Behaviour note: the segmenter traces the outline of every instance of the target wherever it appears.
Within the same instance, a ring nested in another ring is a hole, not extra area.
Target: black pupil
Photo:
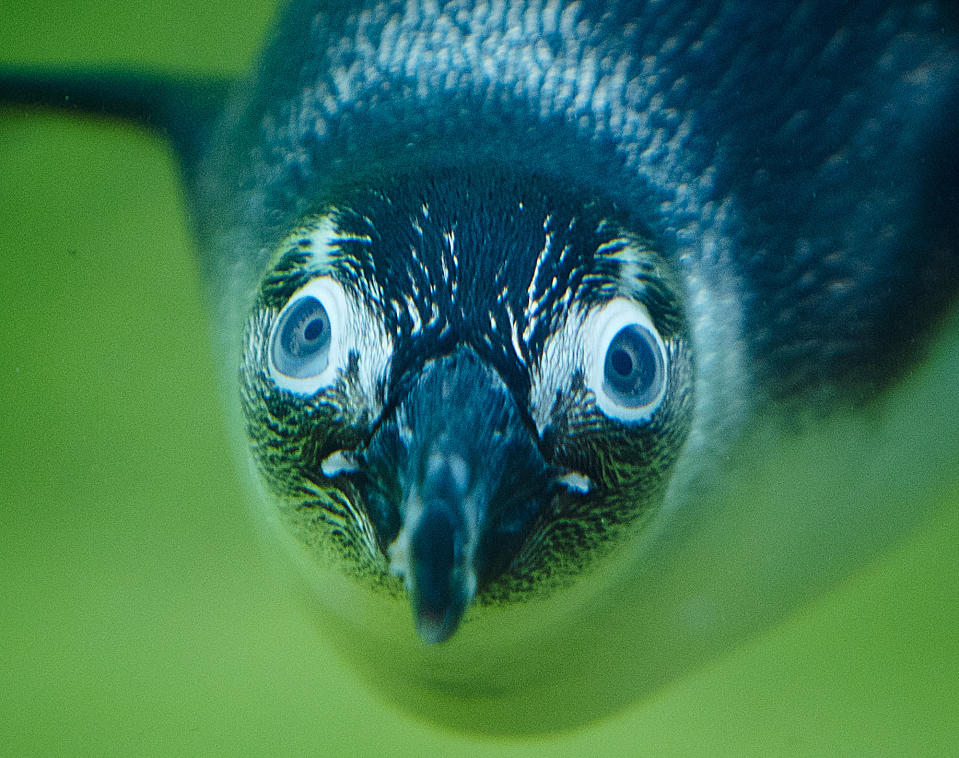
[[[309,322],[304,330],[304,338],[309,341],[317,340],[323,333],[325,329],[325,325],[322,319],[316,318]]]
[[[633,362],[628,352],[622,349],[611,350],[610,361],[611,365],[615,372],[624,377],[628,376],[632,372]]]
[[[646,327],[636,324],[625,327],[618,332],[611,342],[607,351],[604,368],[605,388],[619,403],[627,407],[640,407],[653,401],[660,388],[664,371],[663,360],[654,337]]]

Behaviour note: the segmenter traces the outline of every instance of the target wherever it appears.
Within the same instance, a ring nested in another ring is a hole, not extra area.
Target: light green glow
[[[423,755],[698,755],[949,754],[959,742],[959,577],[956,566],[959,525],[959,402],[954,391],[959,364],[956,329],[931,361],[876,413],[856,422],[838,421],[772,455],[731,493],[714,529],[699,532],[657,585],[649,607],[674,610],[689,626],[709,616],[711,605],[688,590],[713,586],[727,615],[754,602],[737,594],[744,581],[765,580],[770,602],[795,608],[787,620],[718,654],[619,714],[585,729],[532,739],[466,737],[416,722],[372,693],[318,631],[314,607],[271,545],[258,543],[248,499],[233,471],[207,332],[208,322],[172,162],[163,146],[133,130],[76,120],[0,114],[0,652],[0,744],[9,755],[113,755],[282,754]],[[846,579],[797,608],[796,576],[807,570],[822,581],[822,560],[848,563]],[[837,502],[864,527],[828,538]],[[665,639],[623,624],[621,654],[630,655],[647,639]],[[482,706],[511,714],[539,704],[519,700]],[[864,565],[862,554],[889,537],[893,544]],[[547,708],[562,713],[562,691],[551,693]],[[763,572],[752,562],[764,556],[778,569]],[[783,561],[783,544],[796,547],[796,562]],[[796,524],[810,532],[799,540],[788,536]],[[906,529],[912,508],[919,512],[915,530]],[[663,654],[696,656],[679,645]]]

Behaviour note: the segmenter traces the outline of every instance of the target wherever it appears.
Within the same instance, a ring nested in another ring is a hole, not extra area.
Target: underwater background
[[[823,514],[837,482],[875,518],[876,539],[849,538],[849,556],[825,591],[789,604],[785,619],[736,643],[629,707],[585,728],[528,737],[458,734],[406,716],[360,679],[317,630],[312,606],[274,548],[260,536],[232,457],[209,332],[209,318],[174,160],[168,145],[145,131],[109,120],[0,109],[0,753],[7,755],[423,755],[686,755],[956,755],[959,747],[959,335],[956,317],[946,322],[929,355],[894,392],[847,427],[841,418],[770,453],[736,491],[749,518],[703,539],[702,573],[731,559],[749,561],[788,524],[773,523],[747,500],[821,481]],[[30,3],[6,0],[0,25],[0,63],[123,66],[198,73],[246,71],[262,43],[275,9],[273,3],[91,2]]]

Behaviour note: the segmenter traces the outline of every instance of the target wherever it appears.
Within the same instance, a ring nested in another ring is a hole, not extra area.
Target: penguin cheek
[[[669,480],[676,457],[672,427],[661,418],[654,417],[647,422],[640,424],[625,424],[607,419],[582,437],[583,460],[580,469],[593,482],[597,489],[615,498],[624,496],[636,502],[638,511],[647,508]]]
[[[581,387],[559,394],[539,432],[539,446],[544,459],[555,469],[561,472],[560,480],[574,495],[577,490],[603,493],[614,498],[625,497],[635,500],[643,510],[648,507],[669,480],[675,462],[687,434],[690,420],[686,400],[677,404],[670,392],[649,418],[631,422],[609,417],[603,413],[590,392]],[[685,373],[675,366],[673,376],[679,381]]]

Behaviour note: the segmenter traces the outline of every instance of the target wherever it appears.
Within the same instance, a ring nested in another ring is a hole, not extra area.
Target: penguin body
[[[495,722],[474,699],[562,703],[562,718],[591,719],[657,686],[653,650],[677,653],[667,670],[681,671],[696,641],[696,625],[662,613],[664,556],[701,520],[735,445],[763,416],[804,417],[867,401],[899,374],[956,289],[956,113],[959,71],[954,20],[936,3],[767,3],[411,2],[293,3],[251,77],[211,96],[224,107],[194,111],[194,127],[171,134],[181,150],[227,384],[266,514],[289,539],[325,608],[321,622],[356,662],[405,705],[464,726],[530,730],[556,725],[547,707]],[[684,642],[634,651],[622,631],[639,624],[653,637],[684,636]],[[147,97],[141,110],[154,120],[185,123]],[[706,613],[704,624],[740,628]]]
[[[373,174],[435,166],[507,165],[518,174],[568,177],[638,214],[697,289],[689,300],[731,298],[733,305],[702,316],[724,331],[723,348],[743,342],[742,373],[766,396],[842,393],[854,377],[881,385],[888,370],[876,354],[890,355],[889,312],[940,308],[950,286],[928,286],[929,273],[952,265],[942,240],[948,236],[953,134],[947,120],[956,107],[954,20],[932,4],[858,3],[839,9],[823,3],[620,3],[521,3],[424,5],[418,3],[293,6],[221,135],[226,156],[214,164],[211,205],[223,199],[222,173],[234,171],[251,225],[264,240],[284,233],[328,188]],[[230,247],[211,263],[256,258]],[[873,293],[870,313],[855,294],[860,286]],[[250,160],[239,160],[236,144],[249,145]],[[830,325],[814,337],[808,331],[812,322]],[[895,308],[876,297],[896,297]],[[873,230],[867,242],[857,231]]]

